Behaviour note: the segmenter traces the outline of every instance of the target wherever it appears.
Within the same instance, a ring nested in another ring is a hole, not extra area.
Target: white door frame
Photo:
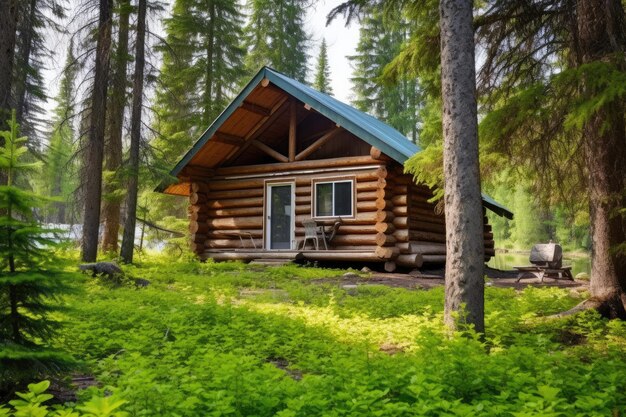
[[[275,186],[290,186],[291,192],[291,207],[290,242],[290,247],[288,250],[293,250],[295,245],[295,181],[272,182],[266,182],[265,186],[264,223],[265,228],[264,239],[264,246],[265,250],[285,250],[287,249],[271,249],[271,216],[270,218],[272,200],[271,195],[271,188]]]

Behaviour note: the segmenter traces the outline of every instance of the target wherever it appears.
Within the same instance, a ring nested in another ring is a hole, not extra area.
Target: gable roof
[[[178,163],[171,172],[171,176],[176,176],[192,159],[203,147],[222,125],[242,104],[246,98],[264,78],[275,86],[309,106],[313,109],[372,146],[374,146],[396,161],[401,164],[414,154],[422,150],[397,130],[376,118],[315,89],[308,86],[268,67],[263,67],[244,88],[239,94],[204,132],[193,146]],[[513,218],[513,213],[483,193],[483,201],[485,206],[497,214],[509,218]]]

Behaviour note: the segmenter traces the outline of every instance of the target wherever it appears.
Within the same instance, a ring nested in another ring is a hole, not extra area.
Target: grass
[[[581,301],[581,294],[558,288],[527,288],[522,291],[490,287],[486,288],[486,338],[482,342],[474,333],[450,333],[442,327],[443,287],[429,290],[393,288],[365,283],[354,289],[344,289],[337,279],[346,271],[290,266],[270,268],[252,267],[239,263],[200,263],[188,258],[150,257],[135,266],[125,268],[128,274],[152,281],[147,288],[124,287],[112,289],[93,279],[80,279],[75,282],[76,293],[68,296],[63,330],[55,343],[81,360],[85,371],[95,375],[100,384],[81,393],[82,401],[112,393],[128,402],[122,407],[132,416],[423,416],[585,416],[626,415],[626,325],[622,322],[609,322],[590,312],[566,319],[548,320],[541,317],[566,309]]]

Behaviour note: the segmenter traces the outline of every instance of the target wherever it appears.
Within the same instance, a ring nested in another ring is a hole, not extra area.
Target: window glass
[[[316,186],[316,216],[333,216],[332,209],[332,197],[333,183],[317,183]]]
[[[334,216],[352,216],[352,181],[349,182],[339,182],[334,184],[335,188],[334,199]]]

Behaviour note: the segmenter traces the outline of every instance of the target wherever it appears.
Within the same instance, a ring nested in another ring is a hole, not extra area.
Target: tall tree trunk
[[[599,110],[584,126],[584,152],[589,175],[591,236],[592,240],[590,294],[600,312],[606,317],[626,319],[626,248],[618,246],[626,244],[626,215],[618,213],[626,207],[626,135],[623,105],[612,103]],[[626,66],[623,60],[626,33],[624,11],[620,0],[579,0],[577,6],[580,65],[598,61],[613,62],[623,70]],[[583,88],[585,94],[595,95],[588,83]]]
[[[88,141],[85,153],[83,172],[84,178],[83,189],[84,204],[82,250],[82,260],[88,262],[94,262],[97,257],[101,199],[102,179],[102,166],[103,160],[107,94],[111,44],[112,6],[112,0],[100,0],[99,7],[99,19],[94,82],[91,103],[90,120],[88,132]]]
[[[6,130],[7,127],[6,122],[10,117],[10,110],[12,106],[11,96],[13,75],[14,54],[15,48],[17,23],[18,19],[18,0],[0,0],[0,130]],[[6,183],[6,176],[0,173],[0,184]]]
[[[472,0],[440,0],[441,53],[443,113],[446,246],[445,306],[444,318],[447,325],[453,328],[473,325],[477,332],[484,332],[484,276],[483,215],[479,172],[475,70],[472,6]]]
[[[121,251],[122,260],[127,263],[132,263],[133,259],[133,254],[135,233],[138,191],[139,157],[141,134],[141,123],[143,91],[145,58],[145,40],[146,0],[138,0],[138,7],[137,30],[135,61],[135,70],[133,84],[133,95],[131,121],[131,139],[129,163],[129,175],[126,203],[127,211],[124,229]]]
[[[107,140],[105,144],[105,155],[104,170],[111,172],[117,172],[122,164],[122,141],[124,114],[126,102],[126,94],[128,51],[129,25],[130,4],[129,0],[120,0],[119,5],[119,23],[117,49],[115,55],[115,67],[110,96],[109,119]],[[104,199],[102,209],[104,228],[102,242],[102,250],[106,252],[118,252],[118,240],[120,224],[120,217],[121,203],[119,198],[111,196],[117,189],[116,182],[109,182],[104,184]]]
[[[27,21],[23,24],[25,32],[20,34],[22,45],[21,44],[20,56],[17,57],[17,62],[24,66],[28,66],[32,49],[33,35],[35,17],[37,5],[37,0],[31,0],[28,8],[23,11],[28,14],[23,18]],[[17,72],[17,80],[15,80],[15,89],[16,111],[17,122],[21,125],[23,124],[26,102],[26,87],[28,71],[23,69]]]
[[[207,125],[213,121],[213,110],[215,107],[213,101],[213,88],[214,82],[213,78],[214,60],[214,39],[215,17],[215,6],[214,1],[210,0],[207,6],[209,10],[209,20],[208,35],[206,41],[206,66],[205,70],[206,74],[205,84],[204,107],[204,123]]]

